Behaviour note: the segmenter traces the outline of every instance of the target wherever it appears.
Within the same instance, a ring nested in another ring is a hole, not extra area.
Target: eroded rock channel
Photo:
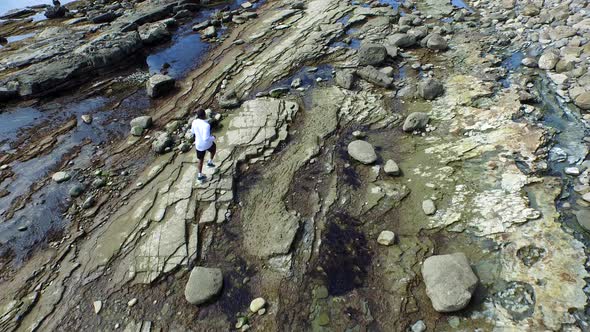
[[[0,293],[0,328],[7,331],[55,330],[196,331],[590,331],[589,289],[590,183],[588,154],[590,9],[587,1],[371,1],[320,0],[210,3],[206,1],[79,1],[13,10],[1,18],[0,33],[7,37],[0,52],[0,247],[2,251]],[[219,145],[214,167],[206,168],[207,181],[197,181],[197,163],[189,128],[197,108],[207,109]]]

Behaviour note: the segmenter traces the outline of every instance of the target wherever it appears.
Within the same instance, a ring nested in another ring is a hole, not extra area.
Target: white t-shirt
[[[195,146],[198,151],[205,151],[209,149],[213,145],[215,138],[210,133],[210,125],[207,121],[200,119],[196,119],[192,122],[191,131],[195,138]]]

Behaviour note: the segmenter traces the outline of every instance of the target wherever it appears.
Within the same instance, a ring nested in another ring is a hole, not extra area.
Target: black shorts
[[[215,154],[216,150],[216,145],[217,144],[213,143],[210,148],[205,151],[201,151],[197,150],[196,149],[197,157],[199,160],[203,160],[205,156],[206,152],[210,152],[213,156]]]

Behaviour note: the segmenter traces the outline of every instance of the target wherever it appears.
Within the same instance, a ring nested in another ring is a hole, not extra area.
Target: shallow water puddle
[[[401,2],[397,0],[379,0],[379,3],[383,4],[387,4],[388,5],[394,9],[398,9],[400,6]]]
[[[22,115],[20,123],[4,127],[0,133],[0,137],[4,138],[4,145],[8,146],[21,136],[30,136],[18,145],[29,143],[34,144],[41,134],[53,125],[61,125],[74,117],[78,119],[75,127],[66,133],[57,137],[57,143],[48,151],[26,161],[11,162],[10,168],[15,175],[0,183],[0,189],[9,193],[0,199],[0,214],[5,222],[0,225],[0,250],[5,251],[7,242],[16,257],[15,264],[37,243],[46,238],[48,232],[60,230],[64,225],[63,210],[70,204],[68,190],[77,183],[75,176],[79,169],[89,167],[93,156],[96,152],[95,147],[110,139],[123,135],[128,129],[128,122],[132,117],[140,115],[150,102],[145,93],[142,91],[129,97],[116,109],[105,109],[111,99],[103,97],[97,97],[76,101],[66,101],[63,105],[55,102],[36,108],[15,109],[6,113],[1,113],[0,116],[17,114]],[[8,219],[6,214],[13,204],[26,197],[34,187],[42,183],[66,160],[73,157],[73,164],[65,169],[72,174],[72,180],[59,185],[50,180],[47,185],[36,191],[26,203],[26,208],[18,210]],[[84,114],[92,114],[93,120],[91,124],[86,124],[79,119]],[[22,227],[28,227],[26,232],[17,231]],[[40,127],[40,133],[34,127]]]
[[[34,33],[26,33],[28,34],[24,34],[11,36],[6,37],[8,43],[12,43],[26,39],[34,36],[36,34]]]
[[[451,4],[455,7],[459,8],[466,9],[470,12],[474,12],[473,9],[466,4],[465,1],[461,0],[451,0]]]
[[[177,79],[184,77],[189,71],[198,67],[205,56],[214,43],[202,39],[200,33],[192,31],[193,26],[208,19],[222,8],[227,7],[234,10],[247,0],[237,0],[229,4],[219,5],[205,10],[201,10],[193,19],[179,27],[177,31],[173,34],[172,41],[162,46],[156,48],[147,56],[146,61],[149,72],[153,74],[160,73],[165,63],[171,66],[167,69],[167,74]],[[217,28],[219,37],[226,31],[227,27],[223,26],[221,28]],[[265,1],[260,1],[252,4],[254,9],[262,5]]]

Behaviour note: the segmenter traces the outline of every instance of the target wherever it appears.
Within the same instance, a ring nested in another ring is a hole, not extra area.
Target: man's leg
[[[205,177],[203,173],[202,174],[203,162],[204,164],[205,151],[200,151],[196,150],[198,162],[198,169],[199,171],[197,177],[198,180],[203,180]]]
[[[216,145],[214,142],[213,145],[209,148],[208,152],[209,151],[211,155],[211,159],[209,160],[207,164],[209,167],[213,167],[215,166],[213,162],[214,157],[216,153]]]

